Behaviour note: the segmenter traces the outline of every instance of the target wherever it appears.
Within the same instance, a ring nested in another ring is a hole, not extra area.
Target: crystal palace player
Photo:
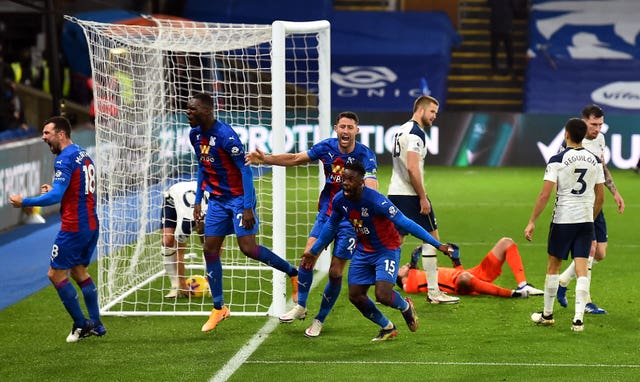
[[[201,202],[205,191],[209,192],[208,208],[205,220],[204,237],[204,258],[214,306],[208,320],[200,330],[207,332],[213,330],[219,322],[229,317],[230,313],[224,302],[222,279],[221,248],[225,236],[235,232],[240,250],[247,256],[264,263],[289,275],[293,285],[297,286],[297,268],[280,257],[264,246],[257,245],[255,236],[258,230],[259,223],[255,210],[257,201],[250,167],[244,164],[245,157],[244,148],[237,133],[227,124],[215,119],[213,115],[213,97],[200,93],[195,95],[189,100],[186,113],[191,129],[190,140],[198,160],[197,186],[194,210],[194,220],[201,221]]]
[[[53,117],[45,121],[42,134],[43,141],[48,144],[52,153],[56,155],[54,164],[55,172],[52,186],[47,184],[42,186],[42,195],[31,198],[24,198],[19,195],[10,195],[11,204],[15,207],[46,206],[61,203],[61,228],[52,247],[50,265],[48,276],[73,321],[72,331],[67,337],[67,342],[76,342],[91,335],[103,336],[107,332],[100,320],[97,289],[87,270],[98,239],[99,222],[96,212],[96,170],[93,162],[85,150],[71,141],[71,127],[69,121],[63,117]],[[69,282],[68,273],[75,280],[81,289],[90,320],[86,319],[79,303],[76,288]]]
[[[337,233],[341,222],[346,219],[352,224],[357,236],[356,250],[353,256],[348,274],[349,294],[350,301],[363,315],[381,327],[379,334],[371,341],[383,341],[397,336],[398,332],[396,327],[376,306],[367,294],[370,285],[375,285],[376,300],[384,305],[400,310],[406,323],[411,331],[416,331],[418,327],[418,318],[410,298],[403,299],[399,293],[393,289],[399,267],[401,239],[396,226],[405,230],[449,256],[454,252],[454,245],[442,244],[416,223],[406,217],[382,194],[364,185],[365,168],[361,162],[345,163],[342,182],[342,190],[334,196],[331,216],[324,226],[318,239],[309,250],[304,253],[308,256],[317,256],[333,239]]]
[[[331,200],[340,189],[345,163],[360,161],[365,165],[366,172],[364,180],[366,186],[377,189],[378,185],[376,176],[377,168],[375,155],[367,146],[355,141],[359,131],[357,114],[347,111],[339,114],[334,127],[337,137],[328,138],[315,144],[307,151],[291,154],[264,155],[260,150],[247,154],[247,162],[255,164],[263,163],[284,166],[296,166],[320,160],[324,168],[325,184],[318,200],[318,214],[306,244],[306,249],[310,248],[320,234],[321,229],[331,213]],[[305,337],[316,337],[320,335],[324,321],[332,309],[341,291],[343,272],[347,261],[351,259],[355,248],[356,234],[350,223],[345,219],[341,224],[334,245],[329,273],[329,279],[323,293],[319,312],[309,328],[305,329]],[[282,323],[289,323],[297,319],[305,319],[307,311],[306,307],[308,295],[313,278],[313,269],[318,257],[304,255],[300,262],[299,271],[297,305],[279,318]]]

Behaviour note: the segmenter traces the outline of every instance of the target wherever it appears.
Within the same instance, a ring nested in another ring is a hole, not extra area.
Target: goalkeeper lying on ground
[[[465,270],[460,263],[459,257],[452,257],[455,268],[439,267],[438,280],[439,287],[442,291],[453,294],[472,295],[483,294],[504,297],[517,297],[526,298],[531,295],[543,295],[543,291],[535,288],[527,283],[523,263],[516,244],[511,238],[504,237],[499,240],[491,250],[477,266]],[[427,293],[426,273],[416,268],[417,261],[420,256],[420,246],[412,254],[412,262],[404,265],[398,271],[397,283],[406,293]],[[501,287],[492,283],[502,274],[502,266],[506,260],[515,277],[517,284],[517,288],[512,290]]]

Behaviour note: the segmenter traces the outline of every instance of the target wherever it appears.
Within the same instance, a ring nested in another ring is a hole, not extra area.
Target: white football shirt
[[[605,144],[604,134],[600,133],[593,139],[589,139],[585,138],[582,142],[582,146],[593,153],[600,159],[604,158]]]
[[[555,205],[552,222],[558,224],[566,224],[588,222],[593,222],[593,207],[595,199],[594,188],[596,184],[604,183],[604,170],[599,158],[594,154],[583,148],[568,148],[553,156],[549,161],[545,171],[544,180],[553,182],[557,185]]]
[[[411,151],[419,154],[419,166],[421,179],[424,179],[424,160],[427,154],[426,140],[426,136],[425,132],[416,121],[410,120],[401,126],[395,137],[392,158],[393,168],[389,188],[388,195],[417,195],[417,194],[411,183],[407,167],[407,153]]]
[[[187,235],[182,231],[183,221],[193,221],[193,211],[195,203],[196,181],[190,181],[186,182],[180,182],[173,185],[169,188],[164,196],[173,199],[176,212],[176,229],[175,234],[177,241],[182,243],[186,241]],[[201,210],[203,215],[207,212],[208,192],[205,192],[201,205],[202,205]]]

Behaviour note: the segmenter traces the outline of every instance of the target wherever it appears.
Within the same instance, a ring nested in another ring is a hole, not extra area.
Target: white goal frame
[[[330,23],[324,20],[305,22],[276,21],[271,25],[224,24],[197,22],[178,22],[148,18],[156,23],[154,27],[139,27],[145,31],[127,41],[121,33],[138,30],[138,26],[100,23],[66,17],[81,26],[89,43],[94,85],[100,80],[96,78],[97,58],[97,48],[91,45],[97,37],[116,41],[116,45],[127,44],[142,49],[154,49],[154,44],[163,44],[163,38],[177,32],[176,28],[186,28],[185,36],[191,39],[201,39],[203,45],[216,42],[216,31],[230,29],[239,36],[238,41],[245,36],[262,35],[270,29],[271,59],[270,67],[271,107],[269,111],[271,123],[271,150],[273,154],[284,153],[287,134],[288,89],[292,86],[287,80],[288,37],[298,34],[315,34],[317,41],[317,89],[312,98],[317,101],[317,118],[314,136],[315,141],[331,136],[330,69]],[[151,219],[146,216],[139,217],[144,222],[135,227],[138,232],[129,232],[138,238],[132,257],[143,256],[158,256],[158,266],[154,264],[150,273],[138,279],[132,274],[131,284],[124,289],[120,286],[115,294],[111,292],[113,281],[118,271],[106,267],[111,262],[110,256],[122,247],[123,243],[113,241],[113,230],[118,224],[112,215],[106,215],[113,207],[113,197],[99,185],[98,196],[98,208],[101,219],[101,233],[98,245],[98,283],[101,311],[103,315],[134,316],[172,315],[208,315],[212,306],[211,297],[202,299],[199,303],[189,299],[188,306],[179,309],[166,302],[168,309],[128,309],[123,307],[123,302],[137,293],[140,289],[164,276],[159,253],[160,249],[157,240],[147,243],[143,242],[153,229],[146,227]],[[288,210],[287,173],[287,168],[273,166],[271,186],[272,219],[271,250],[296,265],[302,252],[297,247],[294,251],[287,245]],[[100,180],[108,184],[115,177],[113,164],[114,152],[109,140],[111,117],[107,115],[109,111],[96,107],[96,161]],[[271,281],[271,300],[264,309],[232,309],[232,314],[240,316],[278,316],[285,312],[287,301],[286,287],[288,280],[284,273],[273,269]],[[149,127],[157,122],[158,116],[142,110],[131,123]],[[223,271],[238,269],[266,271],[271,269],[256,261],[251,265],[223,265]],[[324,182],[322,167],[309,165],[309,174],[317,180],[319,191]],[[157,64],[162,66],[164,49],[181,49],[180,41],[171,40],[171,46],[159,46]],[[139,157],[143,159],[141,171],[145,171],[144,166],[152,167],[155,153],[144,153]],[[326,250],[315,268],[327,272],[330,258]],[[155,99],[154,84],[150,84],[143,105],[158,103]],[[141,201],[143,209],[152,209],[159,198]],[[201,260],[186,264],[187,269],[204,269]],[[94,99],[104,98],[100,88],[94,86]],[[305,242],[311,226],[303,229]],[[151,188],[144,182],[135,187]],[[235,237],[229,237],[225,242],[235,242]],[[152,35],[152,41],[144,40],[147,35]],[[317,193],[313,192],[313,202],[317,201]],[[95,37],[107,31],[107,36]],[[128,118],[123,112],[119,119]],[[165,178],[160,186],[166,188]],[[198,260],[198,255],[190,255]],[[238,49],[240,45],[229,49]]]

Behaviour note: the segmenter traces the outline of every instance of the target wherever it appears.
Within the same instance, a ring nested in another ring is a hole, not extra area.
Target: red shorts
[[[471,274],[480,279],[487,282],[492,282],[496,280],[502,273],[502,264],[490,251],[483,259],[480,264],[474,267],[467,270]]]

